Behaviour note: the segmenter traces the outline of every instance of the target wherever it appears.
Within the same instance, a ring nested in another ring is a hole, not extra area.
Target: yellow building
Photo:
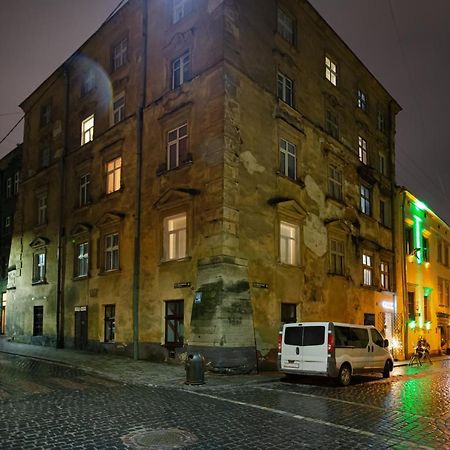
[[[433,354],[445,353],[449,347],[450,327],[450,264],[449,257],[450,235],[450,227],[438,216],[406,189],[399,189],[396,202],[396,208],[398,217],[396,229],[397,235],[397,269],[398,311],[404,315],[403,343],[405,358],[412,354],[420,336],[424,337],[429,343]]]

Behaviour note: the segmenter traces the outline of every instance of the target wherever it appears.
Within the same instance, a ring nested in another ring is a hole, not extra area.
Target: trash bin
[[[204,378],[204,358],[199,352],[195,352],[188,355],[185,365],[186,375],[186,384],[196,385],[200,385],[205,383]]]

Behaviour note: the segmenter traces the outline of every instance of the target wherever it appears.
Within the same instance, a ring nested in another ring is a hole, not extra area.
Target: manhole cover
[[[174,428],[170,428],[168,429],[157,429],[135,432],[122,437],[122,441],[127,445],[133,448],[140,450],[174,449],[181,448],[196,442],[197,438],[192,434],[186,431]]]

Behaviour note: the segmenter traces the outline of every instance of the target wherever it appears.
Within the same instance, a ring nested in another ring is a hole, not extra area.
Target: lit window
[[[184,300],[177,300],[173,301],[165,301],[165,345],[169,347],[176,347],[183,346],[184,338]]]
[[[363,164],[367,165],[367,141],[359,135],[358,140],[358,155],[359,159]]]
[[[127,38],[125,38],[117,44],[113,49],[112,61],[113,65],[113,70],[116,70],[126,64],[127,60],[127,50],[128,42]]]
[[[165,233],[165,249],[164,247],[165,254],[164,256],[166,260],[174,260],[184,258],[186,257],[187,241],[187,218],[185,213],[174,216],[168,217],[165,220],[164,235]]]
[[[390,288],[390,272],[389,263],[385,262],[382,261],[380,265],[381,285],[381,287],[385,290],[389,290]]]
[[[329,165],[329,193],[330,197],[338,200],[342,200],[342,173],[339,169],[332,165]]]
[[[361,210],[364,214],[369,215],[371,214],[371,208],[370,189],[364,185],[360,185],[360,206]]]
[[[125,116],[125,97],[124,93],[120,94],[114,98],[113,103],[113,110],[112,117],[113,125],[114,125],[123,120],[124,120]]]
[[[75,277],[85,277],[88,275],[89,257],[89,247],[88,242],[84,242],[76,245],[76,264]]]
[[[279,72],[278,74],[277,89],[278,98],[279,98],[290,106],[293,106],[293,81],[283,74]]]
[[[327,80],[335,86],[337,85],[337,68],[336,64],[329,56],[325,56],[325,75]]]
[[[121,189],[121,156],[106,163],[106,194],[110,194],[117,191]]]
[[[183,55],[179,57],[172,61],[172,80],[171,84],[173,90],[179,87],[189,79],[190,65],[190,54],[187,50]]]
[[[294,180],[296,179],[296,146],[288,141],[281,138],[280,143],[280,174],[284,176],[288,177]]]
[[[336,239],[330,239],[330,273],[334,274],[343,275],[344,273],[344,260],[345,256],[344,249],[344,241]]]
[[[90,174],[85,174],[80,177],[79,196],[79,205],[80,207],[89,204],[89,192],[90,178]]]
[[[40,283],[45,282],[46,270],[46,251],[43,249],[36,251],[33,255],[33,276],[32,283]]]
[[[327,110],[326,113],[326,130],[330,135],[336,139],[339,137],[339,130],[337,116],[336,114],[329,110]]]
[[[179,166],[187,160],[188,138],[188,132],[187,123],[186,123],[172,130],[167,133],[167,166],[168,170],[174,169]]]
[[[19,190],[20,178],[20,172],[17,171],[14,176],[14,193],[16,196]]]
[[[119,270],[119,233],[114,233],[105,236],[105,262],[104,267],[106,272],[110,271]]]
[[[363,253],[362,257],[363,273],[363,284],[369,286],[373,285],[373,265],[372,256],[366,253]]]
[[[104,340],[106,342],[114,342],[115,338],[115,305],[105,305],[104,320],[104,331],[105,335]]]
[[[93,140],[94,134],[94,115],[91,115],[82,121],[81,128],[81,145],[85,145],[87,143]]]
[[[367,97],[365,93],[365,92],[360,89],[358,89],[357,96],[357,104],[358,108],[364,111],[368,110],[367,109]]]
[[[192,10],[192,0],[173,0],[173,22],[174,24],[181,20],[181,19],[189,14]]]
[[[81,86],[81,95],[85,95],[92,91],[94,89],[95,85],[95,73],[93,69],[89,69],[84,75]]]
[[[38,225],[42,225],[46,223],[47,221],[47,194],[42,194],[37,197],[38,211]]]
[[[10,177],[8,177],[6,181],[6,198],[11,198],[12,196],[12,178]]]
[[[280,222],[280,262],[286,264],[297,265],[299,261],[299,230],[297,226],[290,224],[286,222]]]
[[[280,8],[278,8],[277,29],[278,33],[288,42],[293,45],[295,36],[294,31],[294,26],[295,22],[292,16],[287,13]]]

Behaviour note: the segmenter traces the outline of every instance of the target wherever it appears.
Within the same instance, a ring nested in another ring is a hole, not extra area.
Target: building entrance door
[[[74,345],[77,350],[82,350],[86,348],[88,339],[88,327],[87,306],[81,306],[79,307],[75,307],[75,322]]]

